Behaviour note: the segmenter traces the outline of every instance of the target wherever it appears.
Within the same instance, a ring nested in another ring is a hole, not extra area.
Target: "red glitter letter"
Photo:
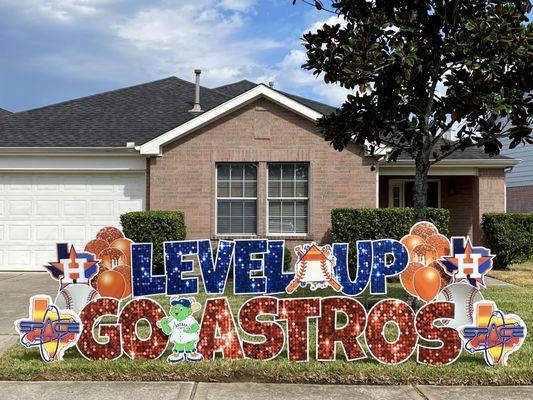
[[[281,326],[277,322],[258,321],[257,317],[263,315],[277,315],[278,299],[273,297],[255,297],[245,302],[241,307],[239,313],[239,325],[244,332],[249,335],[259,335],[264,337],[263,342],[254,342],[243,340],[243,348],[245,356],[252,359],[269,360],[275,358],[282,351],[284,343],[284,332]]]
[[[132,359],[146,358],[149,359],[158,359],[164,352],[168,343],[168,338],[161,329],[156,327],[156,322],[167,316],[164,310],[156,301],[146,298],[140,298],[129,301],[124,307],[121,313],[119,320],[122,330],[123,349],[127,356]],[[150,337],[146,339],[142,339],[138,337],[136,330],[137,323],[143,319],[150,323],[151,331]]]
[[[122,354],[121,341],[121,327],[117,324],[100,324],[98,328],[98,336],[108,338],[107,342],[104,343],[96,341],[93,332],[94,325],[103,317],[107,315],[118,317],[119,307],[119,300],[112,298],[107,298],[103,297],[91,301],[84,307],[79,316],[83,326],[82,332],[77,343],[77,347],[82,356],[89,360],[114,360],[119,358]]]
[[[407,360],[413,353],[415,349],[417,341],[417,336],[414,324],[415,314],[408,304],[400,300],[392,299],[386,299],[379,302],[372,307],[369,313],[367,327],[365,333],[365,337],[368,348],[374,358],[382,363],[392,365],[401,363]],[[384,328],[387,323],[392,321],[397,324],[399,331],[399,335],[396,341],[391,343],[384,336]]]
[[[428,303],[419,310],[416,317],[416,329],[421,338],[428,341],[435,341],[441,344],[439,347],[429,347],[419,344],[417,352],[417,361],[422,364],[439,365],[445,365],[453,363],[461,354],[462,346],[462,341],[457,331],[453,328],[444,326],[437,328],[434,324],[435,319],[444,318],[454,319],[454,303],[448,302],[436,302],[434,303]]]
[[[201,325],[198,344],[198,352],[202,354],[205,359],[213,359],[216,351],[221,351],[224,358],[241,359],[243,355],[240,339],[227,298],[213,298],[207,299]],[[217,337],[217,327],[220,334]]]
[[[317,359],[323,361],[332,361],[336,359],[336,355],[335,346],[336,342],[340,342],[344,351],[347,360],[352,361],[359,359],[366,358],[366,354],[360,345],[357,339],[365,330],[366,318],[366,313],[364,307],[357,300],[346,297],[328,297],[321,300],[321,316],[318,321],[317,348]],[[337,313],[343,313],[347,319],[346,323],[342,327],[337,328]]]
[[[320,316],[320,298],[297,298],[295,299],[287,299],[279,300],[279,312],[278,319],[283,320],[287,320],[288,340],[288,357],[290,361],[308,361],[309,351],[308,339],[309,337],[309,323],[308,318]]]

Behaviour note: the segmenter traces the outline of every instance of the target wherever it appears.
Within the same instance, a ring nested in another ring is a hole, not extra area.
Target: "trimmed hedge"
[[[331,215],[332,231],[333,241],[337,243],[350,243],[350,263],[355,262],[356,258],[356,241],[361,240],[373,240],[387,238],[400,240],[404,235],[408,234],[411,227],[414,223],[414,210],[411,208],[394,208],[362,209],[341,208],[332,210]],[[449,210],[440,208],[427,208],[428,222],[432,222],[436,226],[440,233],[447,236],[449,232],[449,224],[450,214]]]
[[[491,253],[496,255],[494,262],[494,267],[500,269],[506,268],[509,264],[513,263],[526,261],[533,258],[533,214],[521,213],[488,213],[483,215],[482,226],[487,246],[491,249]]]
[[[162,273],[164,264],[163,257],[163,242],[167,241],[184,240],[186,236],[186,228],[184,220],[184,214],[180,211],[141,211],[137,212],[131,212],[121,215],[120,219],[124,234],[128,238],[137,243],[153,243],[153,264],[154,270],[158,273]]]

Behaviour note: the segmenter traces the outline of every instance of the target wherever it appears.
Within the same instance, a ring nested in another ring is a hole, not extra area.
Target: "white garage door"
[[[86,242],[94,238],[97,231],[104,226],[119,226],[119,216],[124,212],[143,210],[145,206],[145,173],[59,173],[0,173],[0,270],[42,270],[42,265],[56,259],[55,246],[56,242],[72,242],[81,250]]]

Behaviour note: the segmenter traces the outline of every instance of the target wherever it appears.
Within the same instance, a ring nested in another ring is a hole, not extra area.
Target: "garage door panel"
[[[111,217],[115,214],[114,205],[114,200],[92,200],[90,203],[91,209],[91,213],[90,211],[91,216],[96,217]]]
[[[145,180],[144,173],[111,174],[105,173],[58,173],[40,174],[0,174],[0,241],[0,269],[33,269],[42,270],[42,265],[55,259],[55,243],[60,242],[71,242],[78,248],[93,238],[102,227],[110,225],[120,227],[119,215],[125,212],[143,210],[145,202]]]
[[[59,216],[60,203],[59,200],[35,200],[35,212],[36,216],[43,217],[48,217]]]
[[[77,216],[82,217],[87,215],[87,200],[62,200],[63,208],[63,216]]]

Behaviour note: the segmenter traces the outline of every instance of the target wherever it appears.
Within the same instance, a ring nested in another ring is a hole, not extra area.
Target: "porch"
[[[483,214],[487,212],[505,212],[505,172],[503,168],[448,168],[433,168],[430,172],[428,184],[428,206],[443,208],[450,210],[450,235],[468,235],[474,238],[475,242],[480,243],[483,239],[480,225]],[[401,168],[395,167],[381,166],[379,170],[378,203],[379,208],[396,207],[413,207],[414,170],[412,167]]]

